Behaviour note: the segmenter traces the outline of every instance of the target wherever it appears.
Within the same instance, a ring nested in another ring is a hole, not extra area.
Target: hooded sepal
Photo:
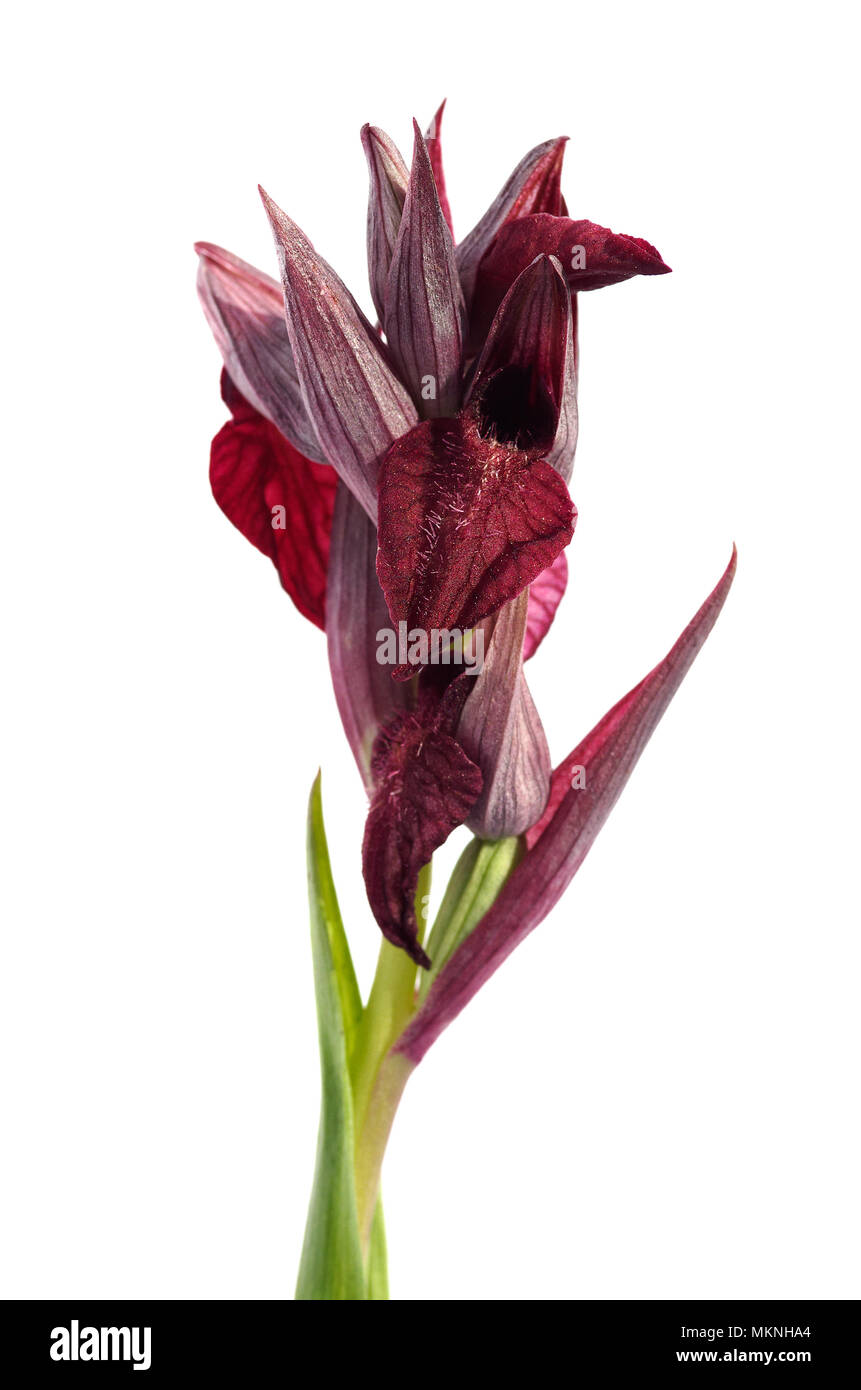
[[[559,472],[566,484],[570,483],[579,433],[579,417],[577,396],[578,386],[578,299],[576,294],[571,294],[569,329],[566,345],[561,407],[554,442],[547,456],[547,462]]]
[[[465,306],[456,265],[452,237],[442,212],[424,136],[414,121],[414,156],[400,225],[389,272],[383,321],[392,356],[424,417],[453,415],[460,404],[460,378],[465,322]]]
[[[283,292],[278,282],[226,250],[204,241],[194,245],[199,257],[197,287],[203,310],[231,379],[248,402],[276,426],[305,457],[320,463],[326,460],[305,406],[285,322]]]
[[[375,569],[377,545],[376,529],[345,484],[339,484],[334,507],[326,604],[328,653],[335,697],[347,737],[370,797],[374,788],[371,767],[372,746],[380,729],[411,704],[411,686],[391,680],[391,667],[378,662],[378,633],[389,625],[389,615]]]
[[[555,448],[563,409],[568,412],[564,391],[574,389],[571,297],[557,259],[541,255],[523,269],[506,294],[494,318],[472,376],[466,400],[477,403],[486,425],[492,425],[494,436],[514,441],[521,447],[535,447],[548,456]]]
[[[721,580],[663,661],[609,712],[555,772],[550,800],[541,821],[526,838],[531,847],[488,912],[455,952],[430,989],[425,1003],[394,1047],[415,1065],[441,1033],[522,940],[541,922],[561,897],[601,829],[654,730],[710,632],[725,601],[735,572],[736,549]]]
[[[406,165],[397,147],[388,135],[379,128],[367,124],[362,128],[361,137],[368,164],[370,185],[367,224],[367,247],[369,276],[372,298],[381,323],[384,317],[386,288],[390,266],[401,220],[409,175]]]
[[[307,410],[314,423],[323,453],[372,518],[376,518],[376,483],[379,460],[392,441],[407,431],[417,418],[413,402],[390,366],[384,347],[350,293],[329,265],[316,253],[307,238],[261,189],[261,195],[272,227],[281,266],[289,338]]]
[[[216,502],[235,527],[276,565],[282,585],[302,614],[319,627],[325,627],[327,572],[337,476],[328,465],[316,463],[300,454],[277,428],[241,395],[225,370],[222,374],[222,395],[233,416],[212,439],[210,460],[210,482]]]
[[[427,970],[431,961],[420,945],[415,909],[415,894],[420,872],[455,827],[463,823],[481,791],[482,774],[451,735],[453,712],[448,699],[438,702],[426,696],[415,712],[399,715],[379,734],[373,750],[372,771],[376,786],[365,829],[363,845],[363,871],[369,902],[384,936]]]
[[[540,818],[548,799],[551,769],[550,755],[541,722],[524,677],[522,656],[530,593],[526,589],[496,615],[486,657],[478,675],[470,681],[470,689],[457,728],[457,740],[482,771],[482,791],[465,823],[472,832],[486,841],[520,835]]]
[[[469,630],[514,598],[544,570],[571,539],[576,514],[562,479],[537,453],[481,433],[480,415],[472,410],[457,419],[424,422],[392,446],[382,464],[379,479],[379,544],[377,571],[395,628],[403,620],[411,631]],[[394,672],[402,679],[421,667],[417,663]]]
[[[547,213],[557,216],[562,212],[561,171],[567,136],[539,144],[521,160],[485,214],[457,247],[457,261],[466,300],[470,307],[479,265],[502,227],[509,221],[535,213]]]

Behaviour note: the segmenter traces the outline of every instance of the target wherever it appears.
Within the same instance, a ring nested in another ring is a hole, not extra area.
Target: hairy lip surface
[[[571,538],[576,514],[560,475],[533,453],[483,436],[475,412],[457,419],[425,422],[391,447],[380,469],[378,574],[394,624],[404,619],[410,628],[470,628],[512,599],[548,567]],[[414,668],[398,668],[400,679],[416,672]]]

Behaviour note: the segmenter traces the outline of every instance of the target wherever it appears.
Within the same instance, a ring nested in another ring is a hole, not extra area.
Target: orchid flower
[[[405,1081],[435,1040],[516,946],[551,910],[578,869],[724,603],[736,558],[663,661],[611,710],[555,769],[524,669],[546,635],[564,594],[576,511],[569,492],[577,439],[578,295],[640,275],[665,274],[669,269],[651,244],[569,216],[560,189],[565,140],[550,140],[527,153],[471,233],[456,244],[443,172],[440,107],[424,136],[416,123],[410,167],[388,135],[372,125],[360,132],[369,170],[368,265],[374,324],[297,225],[261,190],[280,269],[280,283],[213,244],[199,242],[199,296],[223,360],[222,396],[232,416],[212,441],[210,476],[215,499],[234,525],[271,560],[298,610],[324,631],[339,714],[369,799],[361,859],[368,900],[384,939],[369,999],[361,1001],[332,882],[317,779],[308,822],[312,928],[323,1081],[318,1162],[296,1297],[387,1298],[379,1180],[386,1139]],[[424,920],[432,855],[460,825],[472,831],[427,938]]]

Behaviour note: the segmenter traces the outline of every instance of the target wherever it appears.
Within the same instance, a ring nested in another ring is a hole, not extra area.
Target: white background
[[[222,421],[217,354],[195,300],[193,239],[208,238],[273,271],[275,257],[255,186],[262,181],[370,308],[364,260],[366,173],[357,131],[371,119],[409,149],[409,123],[448,97],[444,147],[457,233],[464,234],[529,146],[568,133],[564,189],[572,213],[653,240],[675,272],[581,298],[581,439],[572,490],[580,511],[567,600],[529,678],[557,759],[665,652],[740,544],[739,577],[718,625],[568,896],[435,1046],[409,1084],[384,1171],[393,1296],[416,1300],[859,1296],[857,799],[858,219],[850,6],[749,3],[501,6],[207,4],[31,4],[9,21],[2,83],[6,148],[3,281],[4,893],[2,968],[2,1290],[6,1296],[290,1297],[314,1157],[318,1085],[303,847],[306,796],[319,763],[342,903],[364,986],[378,947],[359,872],[364,797],[333,707],[322,636],[291,608],[270,565],[231,528],[207,492],[208,444]]]

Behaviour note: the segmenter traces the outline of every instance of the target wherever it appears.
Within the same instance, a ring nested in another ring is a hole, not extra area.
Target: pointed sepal
[[[381,323],[384,317],[387,281],[393,253],[401,221],[409,176],[407,168],[398,148],[388,135],[379,128],[367,124],[362,128],[361,137],[369,169],[369,199],[367,219],[367,250],[370,286],[374,304]]]
[[[313,420],[323,453],[372,518],[376,519],[376,486],[379,461],[390,443],[410,428],[417,417],[412,401],[391,367],[381,341],[338,276],[316,252],[302,232],[265,193],[260,190],[276,242],[284,287],[288,334],[308,414]]]
[[[604,824],[654,730],[715,623],[729,591],[736,569],[736,549],[722,578],[663,661],[609,711],[555,772],[548,806],[540,823],[526,836],[530,848],[488,912],[458,948],[431,987],[425,1003],[396,1043],[396,1049],[415,1065],[441,1033],[524,938],[541,922],[563,894]]]
[[[446,103],[444,99],[425,132],[425,138],[441,208],[447,224],[454,237],[454,231],[451,210],[446,188],[443,164],[441,136],[442,121]]]
[[[328,653],[335,696],[345,732],[370,797],[375,787],[371,771],[371,755],[374,741],[381,728],[409,706],[411,698],[410,685],[392,680],[391,667],[378,661],[379,633],[389,627],[389,614],[376,572],[377,533],[375,527],[345,485],[339,484],[334,509],[326,600]]]
[[[465,305],[458,275],[452,238],[441,209],[426,143],[414,121],[414,154],[403,212],[389,272],[383,322],[391,352],[402,380],[409,386],[414,401],[426,418],[455,414],[460,403],[461,383],[460,379],[465,327]]]
[[[200,242],[194,247],[199,257],[197,287],[201,304],[229,375],[246,400],[277,427],[302,455],[317,462],[326,461],[313,424],[307,413],[288,336],[281,285],[232,253],[210,243]]]
[[[561,186],[561,171],[567,136],[538,144],[521,160],[485,214],[457,248],[457,261],[466,300],[470,307],[479,265],[502,228],[510,221],[536,213],[546,213],[558,216],[562,209]]]

